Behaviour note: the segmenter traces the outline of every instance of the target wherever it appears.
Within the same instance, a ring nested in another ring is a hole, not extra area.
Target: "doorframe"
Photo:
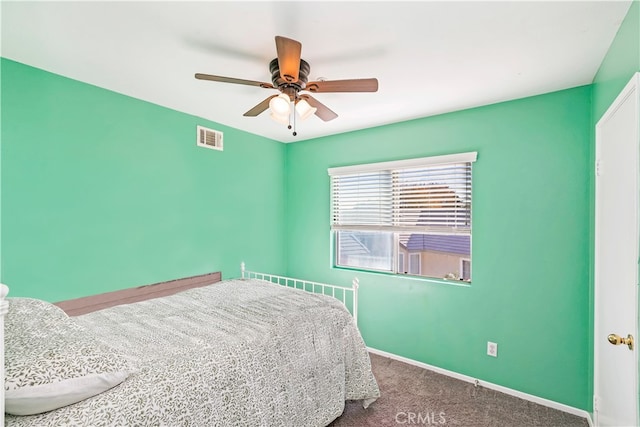
[[[606,345],[599,333],[598,326],[598,302],[596,298],[598,286],[597,276],[598,236],[600,227],[598,217],[599,206],[598,205],[597,178],[599,166],[598,161],[598,155],[602,138],[601,126],[608,121],[626,99],[631,96],[635,96],[637,104],[640,107],[640,72],[636,72],[598,121],[595,127],[595,157],[594,198],[594,261],[593,272],[594,276],[593,335],[594,344],[593,357],[593,420],[596,426],[598,425],[597,394],[599,384],[598,357],[600,347]],[[640,417],[639,386],[640,386],[638,346],[638,332],[640,328],[638,304],[638,283],[636,283],[636,293],[634,313],[636,321],[634,335],[636,342],[634,374],[636,385],[636,424]],[[636,133],[639,140],[635,152],[639,159],[635,175],[640,189],[640,116],[636,122]],[[636,246],[640,256],[640,235],[636,235]],[[640,206],[636,206],[636,215],[640,220]],[[640,271],[636,271],[636,278],[640,280]],[[636,229],[640,232],[640,223]]]

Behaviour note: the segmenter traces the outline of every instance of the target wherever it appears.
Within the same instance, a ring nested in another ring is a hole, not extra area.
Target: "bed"
[[[356,325],[357,307],[357,279],[349,288],[248,271],[243,266],[241,278],[219,281],[220,275],[207,275],[66,302],[57,305],[27,298],[6,298],[7,287],[0,288],[0,314],[4,314],[5,354],[4,422],[6,426],[285,426],[325,426],[342,414],[346,400],[360,400],[365,407],[379,398],[379,389],[372,373],[368,353]]]

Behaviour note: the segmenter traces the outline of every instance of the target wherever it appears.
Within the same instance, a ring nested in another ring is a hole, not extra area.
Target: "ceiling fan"
[[[267,98],[246,112],[243,116],[255,117],[270,107],[272,119],[285,124],[291,129],[291,118],[293,114],[295,125],[295,111],[303,120],[314,114],[324,121],[329,121],[339,117],[336,113],[310,95],[302,92],[320,93],[335,92],[376,92],[378,88],[378,82],[376,78],[337,80],[320,80],[308,82],[310,64],[301,58],[301,43],[295,40],[280,36],[275,37],[277,57],[270,62],[269,69],[272,75],[272,83],[256,81],[198,73],[194,74],[196,79],[255,86],[268,89],[278,89],[280,93]],[[297,134],[294,129],[293,136]]]

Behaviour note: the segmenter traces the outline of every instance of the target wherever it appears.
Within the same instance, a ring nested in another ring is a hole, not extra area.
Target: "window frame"
[[[460,262],[459,273],[460,280],[464,280],[464,267],[465,263],[468,263],[469,267],[469,274],[471,278],[471,259],[470,257],[468,258],[460,258]]]
[[[328,173],[331,179],[331,190],[330,233],[332,242],[331,249],[331,264],[333,268],[347,269],[377,273],[408,276],[429,280],[447,280],[446,277],[423,276],[422,255],[418,252],[419,266],[419,271],[418,275],[410,273],[409,264],[410,252],[402,253],[399,244],[399,238],[402,233],[417,233],[428,234],[428,231],[418,229],[406,231],[406,225],[402,230],[387,226],[377,226],[340,224],[340,210],[335,208],[334,204],[338,205],[334,199],[336,193],[334,186],[334,178],[338,176],[338,183],[341,176],[348,179],[350,175],[367,174],[402,174],[405,169],[436,169],[447,166],[462,167],[454,164],[468,163],[468,173],[468,199],[463,199],[468,205],[461,212],[468,212],[468,220],[455,218],[453,226],[448,225],[444,226],[445,234],[453,234],[468,235],[471,242],[472,230],[472,199],[471,195],[473,187],[471,173],[473,164],[477,159],[477,152],[461,153],[394,161],[363,164],[329,168]],[[394,244],[391,257],[391,270],[385,270],[341,264],[339,260],[338,235],[340,231],[383,232],[389,232],[393,233]],[[462,259],[471,263],[471,246],[469,246],[469,254],[461,256],[459,264],[459,273],[462,273],[463,264]],[[402,189],[398,190],[394,188],[393,192],[395,199],[406,193]],[[464,221],[466,225],[458,230],[458,221]],[[449,181],[445,180],[442,185],[450,186]],[[376,188],[387,188],[387,183],[383,182],[383,187]],[[403,265],[401,270],[399,263],[402,258]],[[398,205],[396,201],[395,207],[390,209],[397,209]],[[469,284],[469,280],[460,281]],[[396,220],[394,215],[394,225]]]

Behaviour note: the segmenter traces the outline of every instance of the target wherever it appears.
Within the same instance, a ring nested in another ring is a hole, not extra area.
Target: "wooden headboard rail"
[[[55,303],[59,307],[63,309],[69,316],[75,316],[88,313],[113,306],[137,302],[159,297],[166,296],[190,289],[204,286],[221,281],[221,272],[214,272],[201,275],[184,278],[163,282],[99,294]]]

